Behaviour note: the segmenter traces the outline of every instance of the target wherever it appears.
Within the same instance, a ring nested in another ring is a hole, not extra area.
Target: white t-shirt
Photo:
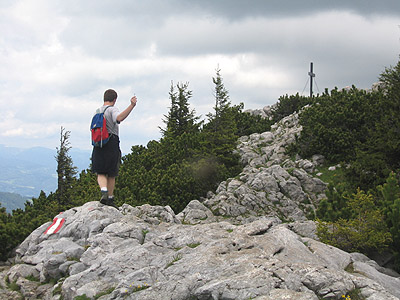
[[[103,111],[104,111],[107,106],[109,106],[105,112],[106,124],[109,134],[114,134],[118,136],[119,136],[119,122],[117,122],[117,117],[119,114],[119,109],[116,107],[114,106],[104,105],[98,110]]]

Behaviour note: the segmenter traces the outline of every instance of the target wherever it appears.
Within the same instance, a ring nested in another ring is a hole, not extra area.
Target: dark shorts
[[[118,176],[119,168],[121,161],[121,153],[119,145],[119,140],[118,136],[112,134],[108,143],[101,148],[99,147],[93,147],[92,158],[92,172],[94,173],[107,175],[110,177],[114,177]]]

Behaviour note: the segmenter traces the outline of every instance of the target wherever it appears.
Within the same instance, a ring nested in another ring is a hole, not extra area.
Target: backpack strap
[[[103,113],[104,114],[106,110],[110,107],[112,106],[108,106],[101,112],[101,108],[98,108],[96,111],[96,115],[98,113]]]
[[[110,107],[112,106],[110,105],[111,106],[107,106],[103,111],[104,114],[106,110]]]
[[[107,119],[105,113],[108,108],[112,106],[107,106],[103,111],[103,116],[105,119],[107,124]]]

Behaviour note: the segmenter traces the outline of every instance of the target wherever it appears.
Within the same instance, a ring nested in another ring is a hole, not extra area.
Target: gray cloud
[[[171,82],[188,82],[193,94],[190,106],[204,116],[213,106],[212,81],[217,65],[221,67],[224,81],[234,104],[244,102],[246,108],[259,108],[276,102],[279,96],[303,91],[308,75],[309,62],[313,61],[319,91],[354,84],[361,88],[368,88],[386,67],[397,62],[400,47],[399,12],[397,1],[243,1],[236,0],[216,1],[149,0],[143,1],[121,0],[56,1],[44,0],[36,1],[16,0],[0,2],[0,25],[2,29],[0,40],[0,63],[5,71],[0,76],[0,98],[5,117],[0,122],[6,133],[0,135],[5,144],[19,144],[57,146],[60,125],[72,131],[71,140],[73,147],[89,148],[89,133],[86,129],[92,112],[101,102],[102,93],[108,88],[115,88],[120,95],[117,105],[123,110],[133,92],[140,98],[131,118],[121,125],[122,145],[126,153],[134,143],[146,144],[149,139],[158,139],[163,115],[167,113],[169,105],[168,93]]]
[[[165,18],[171,16],[188,15],[204,15],[218,17],[223,17],[234,20],[243,18],[264,16],[278,18],[288,16],[294,16],[309,15],[317,12],[337,10],[350,11],[362,15],[400,15],[400,10],[398,1],[394,0],[383,0],[379,1],[371,0],[340,0],[330,1],[308,0],[299,1],[297,0],[253,0],[249,1],[241,0],[222,0],[218,1],[210,0],[193,0],[189,1],[175,0],[155,0],[139,1],[121,0],[117,1],[107,0],[100,1],[90,0],[84,2],[75,0],[66,2],[58,0],[57,5],[70,15],[96,15],[100,13],[105,17],[118,17],[125,16],[142,20],[152,16],[151,21],[156,23]]]
[[[343,0],[330,1],[308,0],[303,1],[291,0],[271,0],[267,1],[261,0],[244,1],[240,0],[212,1],[214,0],[198,0],[192,1],[186,5],[202,10],[205,13],[218,16],[222,16],[232,20],[253,17],[258,17],[262,16],[269,17],[278,18],[290,16],[299,16],[308,15],[325,11],[350,11],[354,13],[367,16],[378,15],[386,15],[399,16],[400,12],[398,1],[394,0],[385,0],[381,1],[367,0],[355,0],[351,1]]]

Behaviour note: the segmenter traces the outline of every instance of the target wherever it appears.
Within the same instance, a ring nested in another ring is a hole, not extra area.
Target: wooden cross
[[[313,79],[315,76],[315,74],[313,72],[313,62],[311,62],[310,65],[310,72],[308,72],[308,74],[310,77],[310,97],[314,96],[313,95]]]

